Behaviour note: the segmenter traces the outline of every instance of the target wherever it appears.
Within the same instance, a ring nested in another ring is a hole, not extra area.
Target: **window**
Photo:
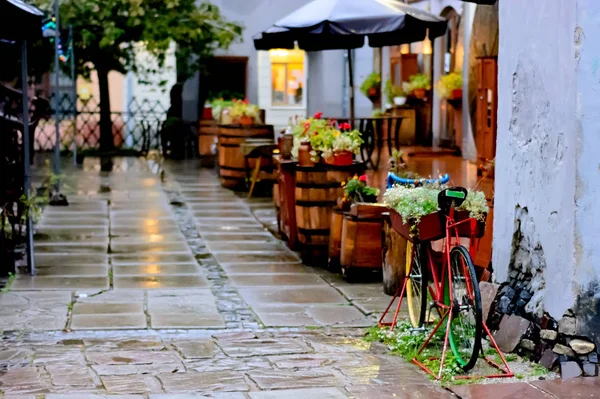
[[[304,52],[300,50],[270,50],[271,70],[272,105],[277,106],[302,106],[305,93],[304,88],[305,79],[304,62]]]

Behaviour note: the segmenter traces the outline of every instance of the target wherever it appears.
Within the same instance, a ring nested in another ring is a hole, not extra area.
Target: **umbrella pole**
[[[24,182],[24,192],[26,200],[30,200],[31,182],[30,145],[29,118],[28,80],[27,51],[27,43],[24,39],[21,44],[21,59],[22,101],[23,136]],[[26,221],[26,258],[28,267],[31,275],[35,275],[35,268],[33,252],[33,224],[31,215],[28,213]]]
[[[352,50],[348,48],[347,53],[349,73],[350,106],[350,123],[354,126],[355,113],[355,109],[354,86],[353,69],[352,60]]]

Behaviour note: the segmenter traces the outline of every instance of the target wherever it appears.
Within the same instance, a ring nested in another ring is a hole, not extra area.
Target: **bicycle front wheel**
[[[449,341],[452,352],[463,370],[468,371],[475,366],[481,349],[482,329],[482,308],[481,297],[473,263],[468,250],[463,246],[456,246],[451,250],[450,257],[451,274],[446,276],[444,294],[445,304],[451,307],[452,320],[449,333]]]
[[[414,244],[407,240],[406,257],[406,261],[405,272],[409,279],[406,289],[406,297],[409,316],[411,323],[414,328],[418,328],[424,325],[427,307],[427,276],[426,278],[427,266],[423,252],[422,244]]]

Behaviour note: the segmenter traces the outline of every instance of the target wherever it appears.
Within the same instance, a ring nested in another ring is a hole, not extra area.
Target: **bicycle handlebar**
[[[437,183],[441,184],[445,184],[449,182],[450,178],[449,174],[445,174],[438,179],[410,179],[402,178],[397,176],[393,173],[389,171],[387,181],[389,189],[396,183],[409,185],[428,184],[433,184]]]

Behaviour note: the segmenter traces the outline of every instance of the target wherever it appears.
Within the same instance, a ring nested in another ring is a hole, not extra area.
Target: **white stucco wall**
[[[576,162],[575,237],[575,275],[577,283],[586,291],[600,276],[600,114],[600,47],[598,43],[600,36],[600,3],[596,0],[577,0],[577,28],[571,35],[575,47],[573,55],[577,64],[577,87],[578,85],[575,132],[577,136],[576,149],[577,157]]]
[[[600,219],[598,210],[591,210],[594,192],[600,191],[598,184],[598,106],[599,77],[595,77],[598,53],[598,14],[589,12],[600,10],[600,3],[596,0],[557,1],[531,0],[525,1],[500,1],[500,20],[498,133],[496,163],[493,262],[497,281],[507,281],[518,209],[527,208],[527,217],[518,211],[526,243],[531,246],[541,245],[544,257],[533,262],[544,263],[545,294],[542,303],[544,309],[559,320],[566,310],[573,306],[584,269],[589,272],[589,279],[598,274],[598,264],[594,265],[590,260],[599,244],[597,223]],[[578,58],[574,35],[579,22],[589,28],[584,40],[589,45],[579,53],[586,65],[578,67]],[[591,230],[597,231],[595,235],[586,235]]]

